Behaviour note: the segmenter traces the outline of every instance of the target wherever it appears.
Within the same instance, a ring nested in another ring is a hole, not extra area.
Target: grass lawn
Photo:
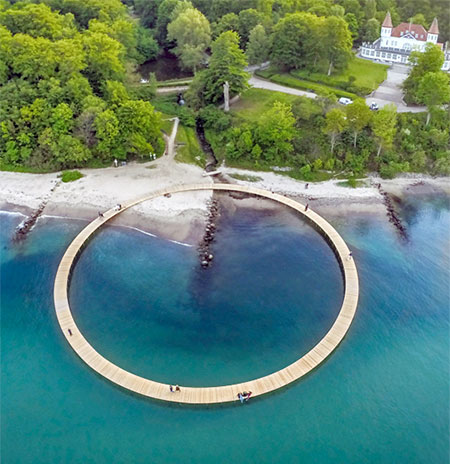
[[[342,80],[348,81],[349,76],[353,76],[356,78],[355,83],[358,86],[365,87],[369,87],[374,90],[386,79],[389,66],[364,59],[355,57],[349,64],[348,68],[338,75],[335,76],[343,79]]]
[[[388,66],[360,58],[354,57],[349,63],[348,67],[344,70],[329,76],[325,73],[311,72],[307,70],[293,70],[289,73],[284,73],[275,68],[269,68],[268,70],[256,72],[255,74],[280,84],[295,88],[312,91],[316,93],[333,92],[338,97],[346,97],[354,99],[356,97],[355,93],[361,96],[365,96],[374,90],[386,79]],[[348,81],[352,75],[356,79],[351,83]]]
[[[245,91],[241,96],[240,100],[232,105],[231,110],[231,115],[236,118],[251,122],[256,122],[264,112],[271,108],[275,102],[279,101],[287,104],[291,104],[300,97],[279,92],[274,92],[269,90],[257,89],[252,88]]]
[[[381,64],[360,58],[354,57],[349,63],[346,69],[327,77],[326,73],[316,73],[305,70],[296,70],[291,72],[292,75],[298,78],[339,88],[345,88],[349,81],[350,75],[355,78],[353,85],[365,91],[364,93],[369,93],[377,88],[387,77],[387,73],[388,65]]]
[[[205,156],[200,147],[194,128],[184,126],[179,124],[176,140],[178,146],[176,150],[175,160],[179,162],[198,165],[203,168],[205,165]]]
[[[325,95],[331,93],[336,95],[336,97],[346,97],[352,99],[358,98],[355,93],[346,91],[344,90],[320,83],[314,82],[310,80],[300,79],[292,74],[283,73],[281,74],[275,74],[269,78],[270,80],[276,83],[290,87],[313,92],[319,95]]]
[[[173,119],[174,116],[163,113],[162,112],[161,123],[161,128],[168,136],[171,133],[173,125],[173,121],[169,119]]]

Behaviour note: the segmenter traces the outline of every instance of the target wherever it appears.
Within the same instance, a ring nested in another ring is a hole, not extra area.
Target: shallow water
[[[84,224],[78,221],[42,220],[23,244],[13,247],[10,240],[14,226],[21,221],[17,216],[1,215],[2,343],[2,463],[92,462],[293,463],[446,463],[449,455],[449,237],[450,213],[447,200],[412,200],[403,209],[411,242],[401,242],[390,224],[368,215],[332,221],[353,251],[360,275],[361,295],[357,316],[344,342],[325,364],[294,385],[243,405],[200,407],[169,405],[131,395],[97,376],[74,355],[58,328],[52,303],[52,280],[65,248]],[[90,342],[105,356],[125,368],[160,381],[191,385],[213,385],[251,379],[283,367],[307,351],[329,328],[337,314],[342,297],[341,275],[332,253],[317,232],[287,214],[269,215],[254,211],[242,210],[222,222],[214,252],[214,266],[206,272],[199,267],[195,250],[133,231],[110,227],[99,233],[84,251],[74,273],[70,294],[75,319]]]

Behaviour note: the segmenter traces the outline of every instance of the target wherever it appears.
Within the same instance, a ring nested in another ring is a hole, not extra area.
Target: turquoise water
[[[1,214],[2,354],[1,463],[47,463],[52,462],[179,463],[446,463],[449,455],[449,238],[450,212],[447,200],[411,200],[402,211],[411,237],[407,244],[399,240],[391,224],[365,215],[332,222],[353,250],[361,281],[361,297],[357,316],[344,342],[327,362],[304,379],[287,388],[243,405],[200,407],[168,405],[132,395],[98,377],[72,353],[57,325],[52,304],[52,281],[64,249],[84,224],[76,221],[41,220],[23,245],[12,246],[10,238],[21,217]],[[106,228],[90,243],[77,265],[71,288],[72,308],[79,326],[96,349],[123,367],[156,380],[187,385],[213,385],[250,379],[283,367],[308,350],[326,332],[336,316],[342,296],[342,285],[338,266],[324,241],[310,228],[288,214],[271,215],[243,210],[223,220],[214,252],[214,267],[204,272],[198,265],[195,249],[120,228]]]

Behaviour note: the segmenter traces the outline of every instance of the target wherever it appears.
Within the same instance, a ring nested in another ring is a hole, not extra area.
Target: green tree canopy
[[[357,137],[360,132],[369,124],[372,116],[372,113],[366,103],[364,99],[357,99],[351,104],[346,107],[347,121],[350,129],[352,130],[354,138],[353,142],[353,146],[356,147]]]
[[[192,8],[186,10],[178,15],[175,20],[168,25],[168,36],[169,40],[175,40],[176,44],[175,52],[179,56],[182,63],[185,68],[189,68],[195,71],[197,67],[201,62],[204,54],[210,43],[211,39],[210,26],[208,21],[200,11]]]
[[[385,106],[374,114],[371,121],[372,130],[378,141],[378,151],[377,156],[379,156],[382,149],[391,147],[393,141],[397,130],[396,126],[397,122],[397,109],[393,103]]]
[[[331,146],[331,153],[333,153],[337,138],[343,132],[347,126],[347,121],[345,113],[341,109],[337,108],[332,108],[326,115],[326,125],[324,129],[326,133],[330,136]]]
[[[405,93],[405,98],[407,102],[419,103],[418,94],[418,90],[420,82],[424,75],[430,72],[439,72],[441,69],[444,62],[444,54],[439,46],[429,43],[427,43],[425,52],[421,52],[413,51],[410,56],[410,60],[413,67],[412,68],[406,80],[404,81],[403,86]]]
[[[261,156],[264,161],[270,163],[274,162],[279,163],[286,161],[287,157],[293,152],[293,148],[292,141],[295,135],[295,119],[292,113],[291,107],[281,102],[275,102],[269,110],[262,114],[257,123],[256,138],[256,142],[260,147],[262,151]]]
[[[432,109],[436,108],[436,107],[450,102],[450,83],[448,74],[441,71],[436,72],[429,72],[424,75],[420,81],[417,93],[417,97],[419,101],[427,106],[428,110],[427,120],[426,124],[429,124]]]
[[[212,53],[208,68],[204,74],[204,96],[207,103],[217,103],[223,99],[223,85],[227,81],[230,87],[230,94],[238,94],[247,87],[248,74],[243,70],[247,65],[247,61],[244,53],[239,47],[239,38],[236,32],[228,31],[221,34],[212,44]]]
[[[333,67],[345,67],[351,55],[352,41],[348,25],[344,19],[333,16],[324,19],[324,22],[321,28],[321,42],[325,56],[329,64],[328,71],[328,75],[330,75]]]
[[[257,25],[250,33],[249,41],[247,47],[246,53],[248,60],[249,64],[260,64],[268,60],[271,46],[271,38],[267,35],[265,30],[262,25]]]
[[[319,18],[313,14],[307,13],[297,13],[288,15],[282,19],[274,26],[273,33],[271,59],[274,64],[290,69],[297,69],[312,63],[317,53],[320,46],[318,33],[319,23]]]

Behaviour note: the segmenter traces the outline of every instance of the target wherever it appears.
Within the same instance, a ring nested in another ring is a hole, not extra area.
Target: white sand
[[[97,169],[80,169],[85,177],[70,183],[61,183],[52,191],[58,181],[57,174],[32,174],[0,172],[0,209],[22,211],[26,208],[35,209],[44,199],[48,202],[43,214],[86,219],[90,220],[97,216],[98,211],[106,210],[118,203],[141,197],[148,193],[167,186],[202,182],[207,183],[213,181],[208,177],[202,177],[203,170],[194,166],[177,163],[166,156],[155,161],[142,164],[131,163],[124,167]],[[168,198],[159,198],[134,207],[130,212],[125,212],[116,219],[117,223],[143,228],[158,234],[164,228],[165,235],[174,240],[187,240],[194,230],[203,226],[207,200],[211,198],[211,192],[204,192],[180,193]]]
[[[92,220],[98,212],[130,199],[138,198],[157,189],[172,185],[213,182],[211,178],[202,176],[203,170],[197,167],[175,162],[171,156],[165,156],[155,161],[142,164],[130,163],[125,167],[81,170],[85,177],[72,183],[61,183],[52,191],[58,181],[57,174],[32,174],[0,172],[0,209],[19,211],[34,209],[44,200],[48,202],[43,214]],[[310,184],[306,190],[306,182],[298,181],[283,175],[269,172],[258,172],[222,167],[221,171],[230,182],[250,185],[284,194],[296,198],[325,215],[341,215],[360,212],[380,213],[385,214],[382,198],[374,184],[381,183],[383,190],[399,197],[416,193],[450,193],[449,178],[432,178],[424,175],[403,177],[392,180],[383,180],[376,177],[370,177],[364,181],[365,187],[353,188],[339,186],[339,179]],[[211,198],[211,192],[190,192],[173,195],[169,198],[159,198],[134,207],[131,211],[126,211],[116,220],[119,224],[133,226],[176,240],[193,243],[203,230],[207,200]],[[233,173],[256,176],[262,180],[255,182],[240,181],[228,176]],[[258,207],[257,201],[236,200],[236,205]]]

